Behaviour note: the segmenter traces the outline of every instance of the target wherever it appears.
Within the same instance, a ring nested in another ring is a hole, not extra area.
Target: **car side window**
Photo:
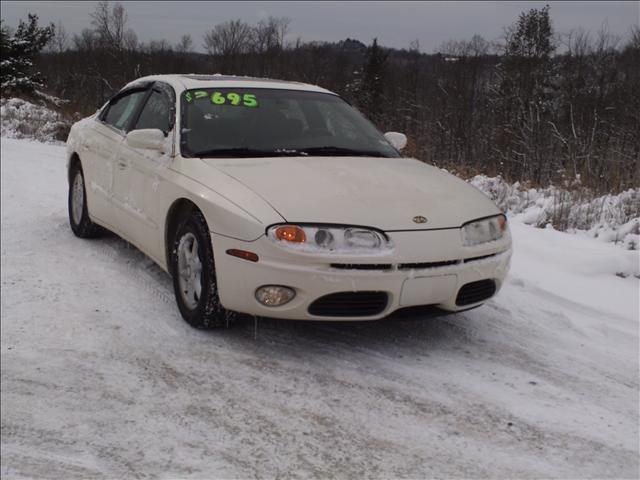
[[[135,91],[131,93],[118,98],[111,102],[106,113],[103,118],[104,122],[120,130],[124,130],[127,126],[132,118],[137,108],[137,107],[144,97],[146,93],[145,91]]]
[[[159,129],[164,132],[166,137],[172,125],[172,116],[173,114],[170,102],[166,95],[161,92],[154,89],[151,94],[141,112],[134,129]]]

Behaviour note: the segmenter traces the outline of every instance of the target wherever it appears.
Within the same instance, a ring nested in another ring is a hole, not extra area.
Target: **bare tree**
[[[437,51],[445,55],[465,57],[468,56],[480,56],[488,54],[490,47],[490,43],[481,36],[476,34],[469,40],[450,40],[441,44],[438,48]]]
[[[456,56],[460,54],[460,42],[456,40],[450,39],[450,40],[443,42],[436,48],[436,52],[448,56]]]
[[[280,54],[285,48],[284,42],[290,23],[290,19],[284,17],[278,18],[270,16],[266,19],[262,19],[252,29],[250,43],[251,52],[258,54],[258,75],[273,75],[280,67]]]
[[[246,60],[241,56],[251,51],[252,38],[253,34],[251,26],[238,19],[239,20],[231,20],[217,25],[204,35],[204,48],[210,56],[214,67],[218,70],[227,73],[237,74],[241,64]]]
[[[187,34],[182,35],[180,40],[176,46],[175,50],[180,53],[190,53],[193,49],[193,41],[191,35]]]
[[[631,48],[640,49],[640,26],[636,25],[633,25],[630,30],[630,40],[629,45]]]
[[[55,52],[60,53],[64,51],[68,48],[68,42],[69,38],[65,28],[59,20],[55,27],[55,32],[54,36],[50,42],[50,49]]]
[[[135,50],[138,46],[138,41],[136,33],[131,29],[128,29],[124,34],[124,48],[127,50],[131,51]]]
[[[620,36],[611,33],[609,27],[608,22],[605,20],[596,34],[595,47],[596,53],[600,55],[604,55],[608,53],[613,53],[619,44],[621,39]]]
[[[278,38],[278,42],[281,49],[285,47],[285,40],[286,36],[289,32],[290,29],[291,19],[287,17],[282,17],[275,20],[277,34]]]
[[[254,51],[259,54],[262,54],[272,49],[278,43],[276,25],[275,27],[273,16],[266,20],[264,19],[259,21],[257,25],[253,27],[252,36],[252,46]]]
[[[160,53],[169,52],[173,50],[173,49],[167,40],[163,39],[158,40],[152,40],[142,47],[142,50],[151,53]]]
[[[217,55],[228,56],[241,54],[248,51],[252,34],[252,30],[250,26],[238,19],[239,20],[231,20],[217,25],[204,35],[204,48],[212,56]]]
[[[266,19],[260,20],[257,25],[253,27],[252,38],[253,42],[253,46],[256,52],[261,53],[285,48],[285,39],[290,27],[291,19],[287,17],[276,17],[270,16]]]
[[[94,50],[97,45],[97,39],[93,30],[86,28],[81,31],[81,34],[74,34],[73,39],[73,43],[75,50],[81,51],[81,52]]]
[[[560,36],[560,42],[566,49],[568,55],[572,57],[582,58],[591,52],[591,46],[590,33],[582,28],[570,30],[568,33]]]
[[[95,11],[90,14],[92,21],[91,23],[102,47],[110,50],[121,51],[135,46],[137,39],[134,32],[126,29],[128,16],[124,7],[120,3],[116,3],[110,11],[108,0],[101,0],[97,5]]]
[[[469,54],[476,57],[488,54],[490,47],[490,43],[481,36],[482,35],[475,34],[468,43],[467,50]]]

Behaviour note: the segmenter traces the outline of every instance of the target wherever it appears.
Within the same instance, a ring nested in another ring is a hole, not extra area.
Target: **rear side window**
[[[144,107],[134,129],[159,129],[164,132],[166,137],[172,125],[172,108],[166,95],[158,91],[153,90],[147,102]]]
[[[118,98],[111,103],[103,119],[104,122],[118,129],[123,130],[126,128],[133,116],[136,110],[146,93],[145,91],[136,91]]]

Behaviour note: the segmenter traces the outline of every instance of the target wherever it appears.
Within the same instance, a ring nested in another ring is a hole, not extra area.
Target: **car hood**
[[[418,230],[459,227],[470,220],[499,213],[499,209],[487,197],[474,187],[444,171],[414,159],[403,158],[353,157],[279,157],[275,158],[225,159],[203,159],[203,161],[242,183],[264,199],[289,223],[326,223],[376,227],[384,231],[403,230]],[[426,217],[426,223],[417,223],[413,220],[418,216]]]

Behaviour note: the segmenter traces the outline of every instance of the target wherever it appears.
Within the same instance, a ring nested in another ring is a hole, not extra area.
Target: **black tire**
[[[92,222],[89,217],[87,205],[86,189],[82,169],[79,163],[76,163],[71,169],[68,197],[68,213],[70,226],[73,232],[77,237],[84,238],[95,238],[101,236],[105,231],[102,227]],[[74,214],[74,201],[75,195],[80,195],[80,188],[82,197],[81,206],[81,210],[79,207],[77,214]]]
[[[185,321],[194,328],[203,329],[209,329],[218,328],[227,324],[233,319],[233,313],[228,311],[221,305],[218,294],[213,250],[209,230],[205,219],[200,211],[194,210],[182,221],[178,225],[172,242],[171,259],[171,269],[176,300],[181,314]],[[193,299],[184,284],[189,284],[190,281],[181,269],[181,254],[189,241],[193,247],[192,238],[197,240],[197,255],[200,265],[200,295],[193,294]],[[191,306],[186,302],[192,301]],[[197,302],[194,306],[193,302]]]

